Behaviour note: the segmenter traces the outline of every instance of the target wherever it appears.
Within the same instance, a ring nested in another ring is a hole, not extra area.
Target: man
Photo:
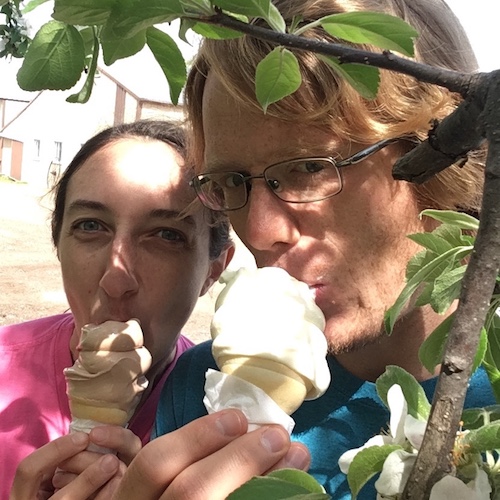
[[[378,398],[373,383],[388,365],[399,365],[419,379],[430,396],[436,382],[419,361],[418,350],[423,341],[443,319],[429,307],[407,307],[389,337],[383,329],[383,316],[402,290],[407,262],[420,248],[407,238],[408,234],[433,230],[433,221],[418,216],[424,208],[478,210],[482,184],[482,165],[471,158],[463,168],[451,167],[421,187],[392,180],[392,164],[413,145],[409,139],[426,138],[432,120],[447,116],[457,104],[458,97],[441,88],[419,83],[401,74],[383,72],[378,97],[373,101],[364,100],[326,64],[310,53],[297,51],[303,82],[298,91],[268,108],[265,115],[256,100],[252,78],[258,63],[273,47],[247,36],[231,40],[204,42],[191,71],[185,96],[192,128],[194,163],[201,174],[192,181],[201,201],[210,208],[227,213],[236,232],[255,257],[258,266],[280,266],[315,291],[316,301],[325,315],[332,383],[327,393],[318,400],[304,403],[294,415],[296,426],[292,438],[306,444],[313,456],[310,471],[336,499],[350,497],[347,481],[336,464],[343,451],[360,446],[387,425],[388,413]],[[381,11],[403,18],[421,34],[416,41],[416,56],[419,61],[467,72],[476,70],[475,58],[460,24],[443,1],[430,0],[376,2],[372,0],[343,1],[281,0],[274,2],[288,22],[297,15],[308,22],[330,14],[352,10]],[[215,367],[208,343],[185,354],[163,394],[157,421],[158,434],[164,434],[205,413],[202,402],[205,369]],[[494,401],[483,371],[475,375],[466,405],[481,406]],[[304,34],[325,41],[336,41],[319,28]],[[308,175],[301,188],[290,178],[297,171]],[[374,498],[374,491],[367,486],[358,498]]]

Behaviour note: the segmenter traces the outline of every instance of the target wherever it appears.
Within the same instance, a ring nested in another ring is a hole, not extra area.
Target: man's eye
[[[324,165],[318,162],[310,161],[309,161],[299,164],[302,171],[309,173],[315,173],[323,170],[324,169]]]
[[[183,235],[179,232],[171,229],[162,229],[157,232],[158,236],[163,239],[170,241],[184,241],[185,239]]]
[[[225,187],[232,188],[236,188],[240,186],[244,183],[244,179],[242,175],[238,174],[234,173],[236,174],[228,174],[223,180],[223,186]]]

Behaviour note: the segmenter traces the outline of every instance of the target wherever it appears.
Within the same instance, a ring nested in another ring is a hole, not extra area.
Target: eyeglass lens
[[[325,158],[309,158],[289,161],[270,166],[264,171],[263,176],[267,184],[276,196],[285,201],[295,203],[318,201],[338,193],[341,189],[341,179],[340,174],[333,161]],[[235,172],[227,172],[223,173],[214,173],[200,176],[196,185],[197,191],[203,203],[214,210],[228,210],[240,208],[246,204],[253,177]]]

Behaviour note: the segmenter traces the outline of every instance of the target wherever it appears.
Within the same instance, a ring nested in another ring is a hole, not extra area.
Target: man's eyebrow
[[[170,219],[174,219],[183,222],[185,222],[190,225],[195,226],[196,224],[194,216],[184,214],[184,210],[162,209],[158,208],[151,211],[150,214],[153,217],[157,218]]]

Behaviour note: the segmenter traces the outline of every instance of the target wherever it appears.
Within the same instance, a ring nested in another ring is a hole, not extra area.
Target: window
[[[39,159],[40,158],[41,146],[41,142],[39,139],[35,139],[34,142],[34,157],[35,159]]]
[[[54,152],[54,161],[58,163],[62,162],[61,161],[62,155],[62,143],[57,141],[55,141],[54,144],[55,147]]]

